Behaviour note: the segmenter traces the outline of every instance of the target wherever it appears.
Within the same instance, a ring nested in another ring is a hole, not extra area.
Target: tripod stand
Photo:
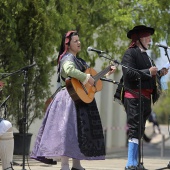
[[[26,149],[25,151],[26,141],[25,139],[26,135],[26,128],[28,115],[27,114],[27,81],[28,77],[27,72],[28,74],[28,69],[29,69],[36,65],[34,62],[32,65],[29,65],[18,70],[18,71],[11,73],[7,75],[3,75],[1,79],[0,80],[9,76],[11,76],[18,73],[24,73],[24,81],[23,85],[24,89],[24,103],[23,114],[23,118],[20,120],[22,120],[23,128],[23,155],[22,170],[26,170],[25,167],[25,163]]]
[[[155,169],[158,170],[170,169],[170,161],[167,166],[159,169]]]

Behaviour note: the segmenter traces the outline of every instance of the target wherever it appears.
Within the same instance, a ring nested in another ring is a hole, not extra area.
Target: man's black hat
[[[128,31],[127,36],[130,40],[132,38],[130,37],[134,34],[137,34],[143,32],[147,32],[151,34],[152,36],[154,33],[154,28],[148,27],[144,25],[137,25],[139,26],[135,26],[132,30]]]

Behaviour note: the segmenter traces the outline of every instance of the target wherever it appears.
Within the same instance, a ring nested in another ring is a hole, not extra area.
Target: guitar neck
[[[94,76],[93,77],[94,80],[97,81],[103,76],[110,71],[111,67],[111,65],[109,66]]]

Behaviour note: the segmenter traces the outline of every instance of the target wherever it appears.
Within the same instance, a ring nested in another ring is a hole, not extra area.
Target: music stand
[[[23,169],[21,170],[26,170],[25,167],[25,158],[26,154],[25,145],[26,130],[27,118],[28,117],[27,112],[27,107],[26,109],[27,103],[27,80],[28,76],[27,74],[29,69],[36,65],[36,63],[33,63],[33,64],[26,66],[14,72],[7,75],[3,75],[0,80],[5,78],[9,76],[11,76],[18,73],[23,73],[24,75],[24,81],[23,85],[24,89],[24,109],[23,109],[24,111],[22,120],[23,122],[23,160],[22,167]]]

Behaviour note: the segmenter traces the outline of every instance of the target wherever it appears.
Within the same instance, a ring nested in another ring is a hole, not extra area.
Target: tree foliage
[[[163,93],[158,101],[154,106],[153,109],[157,116],[157,118],[159,122],[159,123],[164,124],[169,124],[169,120],[170,114],[169,109],[170,111],[170,103],[169,105],[170,101],[170,83],[168,83],[168,89],[164,91],[163,92]]]
[[[0,51],[0,63],[4,73],[15,73],[5,79],[6,83],[4,90],[4,95],[10,94],[10,100],[8,106],[9,113],[8,116],[13,119],[16,124],[22,117],[25,112],[24,104],[27,103],[26,112],[29,113],[27,118],[30,126],[35,117],[41,116],[42,109],[43,105],[44,99],[49,93],[50,78],[53,70],[49,61],[48,56],[54,54],[54,47],[56,39],[55,33],[56,35],[55,29],[57,26],[54,20],[55,20],[56,14],[55,10],[52,10],[54,4],[51,4],[41,0],[37,1],[0,1],[1,12],[0,17],[1,17],[0,24],[1,28]],[[35,62],[37,64],[35,68],[31,68],[26,70],[20,69]],[[25,94],[28,96],[25,101]],[[26,93],[24,91],[26,86]]]
[[[169,12],[170,2],[165,0],[161,1],[157,0],[89,0],[21,0],[15,1],[9,0],[5,0],[0,2],[0,26],[1,30],[0,35],[0,58],[1,72],[10,73],[14,72],[24,66],[32,64],[36,62],[37,66],[28,70],[27,101],[28,122],[31,123],[37,117],[41,117],[43,114],[43,109],[44,99],[50,95],[49,91],[51,76],[54,70],[51,64],[51,60],[56,60],[55,52],[59,50],[61,38],[62,35],[69,30],[77,30],[79,33],[82,46],[82,51],[79,55],[89,62],[94,67],[97,55],[91,56],[90,57],[86,49],[89,45],[109,52],[110,56],[117,59],[121,58],[128,45],[129,41],[126,36],[127,31],[131,29],[136,25],[140,24],[144,24],[155,28],[155,33],[153,37],[153,43],[164,39],[168,45],[170,39],[169,34],[170,36],[169,21],[170,23]],[[3,79],[6,83],[4,90],[4,96],[11,95],[8,106],[10,111],[9,116],[17,122],[18,118],[22,117],[24,102],[24,90],[23,85],[25,80],[23,72],[22,72]],[[156,56],[159,54],[159,49],[152,46]]]

